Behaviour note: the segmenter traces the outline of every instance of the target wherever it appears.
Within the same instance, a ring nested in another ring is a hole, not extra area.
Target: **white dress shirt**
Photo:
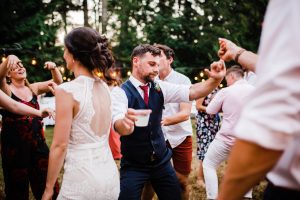
[[[162,130],[165,136],[165,139],[168,140],[172,148],[174,148],[183,142],[187,136],[191,136],[192,134],[192,127],[190,118],[187,120],[173,125],[167,126],[162,126]],[[189,78],[184,75],[177,72],[172,69],[172,70],[169,74],[163,81],[169,82],[170,83],[188,85],[186,86],[191,86],[191,82]],[[174,115],[180,111],[180,103],[167,103],[169,104],[165,104],[165,108],[163,112],[163,118]]]
[[[170,103],[189,102],[189,90],[190,86],[188,85],[179,85],[157,80],[156,82],[158,83],[160,87],[164,97],[164,104]],[[113,125],[118,119],[120,119],[124,118],[128,108],[128,100],[124,90],[119,87],[115,87],[111,92],[112,102],[112,121]],[[129,79],[134,86],[138,91],[142,98],[144,98],[143,90],[138,86],[143,85],[145,85],[131,75]],[[149,96],[149,101],[151,98],[151,96]]]
[[[259,57],[256,69],[256,73],[258,77],[256,85],[257,90],[251,96],[242,114],[241,119],[236,127],[236,133],[239,138],[252,142],[269,149],[280,150],[286,150],[274,170],[268,174],[268,178],[274,185],[296,189],[300,190],[300,89],[300,28],[299,24],[300,18],[300,0],[271,0],[268,6],[265,18],[259,51]]]

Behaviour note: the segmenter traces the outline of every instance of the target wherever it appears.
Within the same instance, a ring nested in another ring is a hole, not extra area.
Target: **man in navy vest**
[[[215,62],[211,64],[211,71],[206,70],[210,78],[205,82],[195,84],[191,86],[183,85],[178,85],[161,81],[153,82],[158,73],[160,50],[152,45],[146,44],[135,47],[131,55],[132,69],[132,74],[129,79],[119,88],[112,89],[113,117],[113,127],[121,136],[121,148],[122,156],[120,173],[121,179],[121,190],[119,199],[133,200],[140,199],[143,187],[146,182],[150,181],[159,199],[181,199],[181,193],[179,184],[174,170],[170,163],[171,151],[167,148],[161,127],[162,112],[166,103],[174,103],[187,102],[207,95],[220,84],[225,75],[226,71],[223,61]],[[148,125],[144,127],[136,126],[137,117],[140,115],[146,115],[151,112]]]

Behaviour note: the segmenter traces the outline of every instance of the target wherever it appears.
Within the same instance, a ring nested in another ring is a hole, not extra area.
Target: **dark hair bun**
[[[113,65],[114,61],[111,51],[110,51],[107,38],[105,36],[101,36],[97,31],[91,28],[85,27],[81,27],[73,29],[66,37],[64,41],[66,47],[76,60],[80,61],[82,65],[83,65],[91,71],[96,70],[94,69],[104,72]]]

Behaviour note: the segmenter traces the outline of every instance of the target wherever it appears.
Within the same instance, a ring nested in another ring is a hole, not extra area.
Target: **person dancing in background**
[[[183,200],[189,200],[190,187],[188,183],[188,178],[191,171],[192,159],[192,126],[190,118],[192,103],[190,102],[186,102],[184,103],[172,103],[164,104],[165,108],[163,112],[161,124],[163,133],[168,147],[172,150],[172,160],[175,171],[180,184],[181,190],[181,195]],[[172,68],[172,64],[175,58],[175,54],[174,50],[169,47],[165,45],[159,44],[155,44],[152,46],[159,48],[161,51],[159,63],[159,68],[158,79],[167,82],[177,84],[187,85],[191,85],[189,78],[182,74],[176,71]],[[150,189],[149,183],[147,183],[144,188],[142,199],[144,200],[151,199],[154,195],[153,189]]]
[[[121,145],[120,136],[111,126],[110,130],[109,139],[109,143],[113,157],[118,167],[119,169],[120,167],[120,160],[122,156],[121,151]],[[110,68],[104,73],[104,78],[109,87],[111,91],[116,87],[118,87],[120,86],[122,82],[119,77],[115,77],[111,76],[111,72],[112,74],[113,72],[114,67]]]
[[[203,163],[203,169],[205,181],[207,199],[216,199],[218,194],[218,179],[216,171],[218,166],[224,161],[226,160],[230,152],[231,148],[235,141],[235,137],[233,134],[233,129],[239,118],[242,107],[246,102],[247,98],[254,90],[254,86],[250,85],[247,81],[243,79],[243,70],[239,66],[235,65],[228,69],[225,77],[228,87],[224,88],[219,91],[208,105],[205,111],[209,114],[215,114],[221,111],[223,112],[222,123],[221,127],[212,143],[210,145],[205,156]],[[252,198],[252,190],[244,197],[248,198]]]
[[[108,139],[111,122],[111,107],[110,92],[106,83],[102,80],[94,75],[94,72],[100,72],[104,73],[106,69],[111,67],[114,61],[109,49],[107,40],[104,36],[100,36],[98,32],[90,28],[84,27],[80,27],[72,30],[65,38],[64,58],[67,64],[67,68],[75,73],[75,80],[62,84],[55,89],[56,109],[57,114],[53,140],[51,146],[46,187],[42,200],[48,200],[52,199],[53,191],[52,189],[64,163],[64,172],[61,189],[59,194],[58,199],[107,199],[113,200],[118,199],[120,189],[119,174],[108,143]]]
[[[49,150],[44,138],[42,118],[37,117],[33,117],[25,115],[20,115],[13,113],[8,110],[4,110],[2,113],[3,118],[2,119],[3,122],[1,138],[2,152],[2,163],[4,178],[6,199],[29,199],[29,182],[33,194],[36,199],[41,199],[45,187],[47,171]],[[37,101],[37,95],[50,91],[49,86],[54,82],[58,84],[62,83],[62,77],[54,62],[45,62],[45,69],[51,71],[53,80],[29,84],[26,78],[27,77],[26,70],[19,58],[13,55],[9,55],[5,61],[0,66],[0,89],[14,100],[39,110],[39,105]],[[52,189],[56,196],[58,192],[58,183]],[[7,84],[6,77],[8,81]]]
[[[196,125],[197,147],[197,154],[199,161],[199,171],[197,184],[201,186],[201,187],[205,187],[203,169],[203,161],[208,148],[211,142],[214,140],[215,136],[219,129],[220,123],[220,118],[218,114],[207,114],[206,112],[206,108],[214,96],[218,91],[218,89],[214,89],[209,95],[204,98],[199,98],[201,99],[196,100],[196,108],[198,112],[197,111],[196,118]]]

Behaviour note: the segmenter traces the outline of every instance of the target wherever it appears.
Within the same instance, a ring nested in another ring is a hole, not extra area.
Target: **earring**
[[[11,79],[8,77],[6,77],[6,81],[8,85],[9,84],[11,83]]]

